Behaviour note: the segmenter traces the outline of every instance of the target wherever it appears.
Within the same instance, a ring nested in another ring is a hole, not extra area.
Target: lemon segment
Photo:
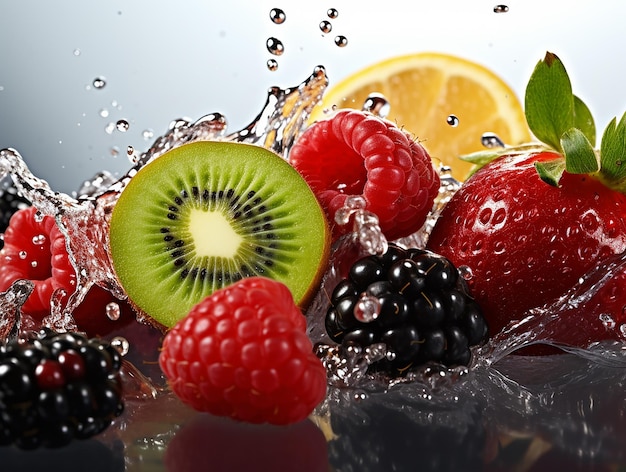
[[[480,64],[455,56],[439,53],[417,53],[390,58],[371,65],[352,74],[328,89],[321,103],[312,111],[311,122],[326,117],[326,110],[337,108],[352,108],[361,109],[371,93],[381,93],[391,105],[387,118],[413,135],[427,150],[435,162],[452,168],[453,175],[460,180],[464,180],[472,166],[458,156],[486,149],[481,140],[484,133],[493,133],[509,146],[530,142],[531,136],[520,101],[512,89],[496,74]]]

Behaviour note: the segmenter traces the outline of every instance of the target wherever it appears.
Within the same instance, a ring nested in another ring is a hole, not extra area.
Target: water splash
[[[173,121],[165,134],[156,139],[146,152],[139,154],[132,150],[134,165],[121,179],[114,179],[110,173],[102,172],[81,186],[75,197],[53,190],[46,181],[34,176],[18,152],[10,148],[0,150],[0,181],[10,175],[18,192],[31,202],[39,211],[40,217],[47,216],[53,217],[65,238],[70,261],[76,272],[76,288],[73,294],[55,293],[51,303],[51,315],[44,320],[47,326],[63,329],[75,328],[71,314],[82,301],[91,287],[97,285],[107,290],[120,300],[127,298],[116,276],[109,255],[109,226],[111,214],[119,196],[132,177],[143,167],[169,150],[190,142],[205,140],[222,140],[242,142],[263,146],[287,158],[288,150],[304,127],[313,107],[319,102],[328,82],[324,68],[318,66],[309,78],[297,86],[284,89],[273,87],[268,91],[266,103],[257,117],[244,129],[226,135],[227,122],[224,116],[218,113],[209,114],[193,122],[182,119]],[[7,295],[19,300],[20,291],[16,288]],[[13,312],[8,314],[8,319],[18,319]],[[65,295],[70,295],[64,305],[61,301]]]

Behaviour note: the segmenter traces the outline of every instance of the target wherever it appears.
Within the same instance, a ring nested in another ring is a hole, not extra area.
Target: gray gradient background
[[[509,13],[494,14],[494,1],[362,1],[340,0],[325,2],[231,0],[221,3],[205,0],[183,0],[176,2],[137,0],[37,0],[0,0],[0,148],[17,148],[35,174],[49,181],[54,189],[70,193],[101,168],[120,174],[130,167],[125,151],[128,144],[143,152],[151,142],[142,137],[143,130],[154,129],[155,137],[166,131],[171,120],[181,117],[196,119],[215,110],[226,115],[232,131],[248,123],[262,107],[268,87],[297,85],[319,64],[325,64],[332,83],[363,66],[392,55],[423,51],[439,51],[457,54],[482,63],[497,72],[522,96],[527,77],[547,49],[561,56],[570,74],[576,93],[590,105],[600,129],[626,109],[626,62],[623,55],[626,38],[622,23],[626,17],[626,2],[602,0],[592,2],[521,0],[507,2]],[[271,73],[264,64],[271,57],[264,45],[270,35],[285,42],[285,52],[278,60],[280,69]],[[330,34],[323,35],[318,27],[330,6],[339,9]],[[271,23],[268,13],[272,7],[284,8],[288,19],[282,26]],[[104,131],[108,123],[126,118],[131,128],[125,133]],[[345,34],[350,44],[340,49],[332,42],[335,34]],[[91,84],[96,77],[105,77],[107,86],[97,91]],[[101,109],[108,109],[109,117],[100,116]],[[110,152],[115,146],[121,150],[119,155]]]

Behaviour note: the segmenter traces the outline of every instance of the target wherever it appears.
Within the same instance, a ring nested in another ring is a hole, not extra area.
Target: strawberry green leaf
[[[564,171],[566,166],[564,158],[560,158],[552,161],[535,162],[535,167],[540,178],[545,182],[553,186],[558,187],[559,181]]]
[[[598,171],[601,167],[592,145],[585,134],[579,128],[572,128],[563,134],[560,141],[564,153],[567,172],[577,174],[584,174]]]
[[[543,142],[551,146],[558,151],[562,152],[560,138],[565,132],[574,126],[574,98],[570,81],[567,73],[560,59],[554,54],[547,52],[544,59],[538,63],[533,72],[527,86],[525,96],[525,111],[528,124],[534,135]]]
[[[626,178],[626,112],[617,124],[615,117],[609,124],[604,131],[601,141],[600,151],[601,155],[601,167],[600,174],[608,185],[615,187],[622,187]]]
[[[595,146],[596,138],[596,130],[593,117],[589,109],[583,101],[578,97],[574,95],[574,126],[582,131],[592,145]]]
[[[509,152],[498,148],[498,150],[489,150],[479,151],[464,155],[460,156],[460,159],[464,161],[478,165],[483,166],[501,156]]]

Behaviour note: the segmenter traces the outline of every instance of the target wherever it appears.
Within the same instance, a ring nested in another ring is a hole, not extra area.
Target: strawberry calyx
[[[543,60],[538,62],[527,84],[525,95],[525,116],[530,129],[540,143],[531,143],[521,146],[483,151],[460,157],[475,164],[475,170],[502,155],[525,154],[529,152],[556,151],[560,156],[553,160],[534,163],[535,167],[542,180],[551,185],[558,187],[562,174],[566,172],[573,174],[588,174],[596,177],[608,187],[626,194],[626,112],[618,123],[615,117],[604,130],[599,149],[595,149],[596,141],[596,129],[593,117],[589,109],[581,99],[573,94],[572,87],[568,74],[560,59],[553,53],[547,52]]]

